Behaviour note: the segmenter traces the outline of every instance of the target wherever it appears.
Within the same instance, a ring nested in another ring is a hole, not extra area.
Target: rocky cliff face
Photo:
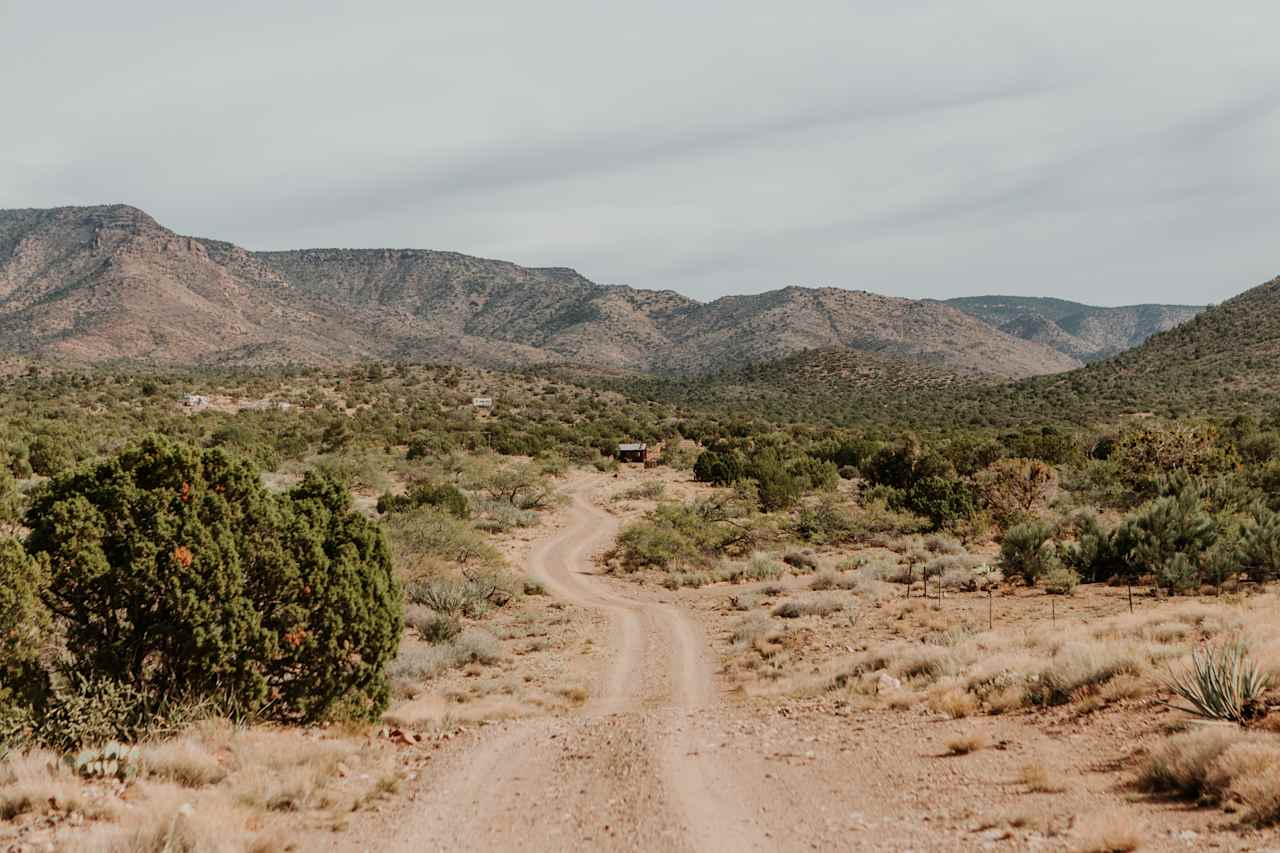
[[[1050,345],[1005,333],[954,307],[831,288],[788,288],[759,295],[727,297],[704,304],[670,292],[597,285],[568,268],[541,269],[438,251],[322,249],[253,253],[226,242],[177,235],[134,207],[117,206],[0,211],[0,351],[95,361],[133,359],[175,364],[321,363],[390,358],[475,363],[504,368],[566,361],[603,368],[693,374],[774,359],[811,349],[843,348],[932,363],[952,372],[1018,377],[1068,370],[1081,362]]]

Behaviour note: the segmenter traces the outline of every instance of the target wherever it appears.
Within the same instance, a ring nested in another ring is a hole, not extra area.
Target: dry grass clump
[[[736,625],[731,636],[733,643],[738,646],[748,646],[756,639],[767,635],[773,629],[773,623],[769,616],[763,613],[756,612],[745,618]]]
[[[822,596],[813,598],[801,599],[790,599],[780,603],[773,608],[772,615],[786,619],[813,616],[824,617],[844,610],[846,605],[842,600],[833,596]]]
[[[942,688],[930,692],[927,702],[928,707],[932,712],[944,714],[953,719],[967,718],[978,713],[981,707],[977,697],[958,686],[943,686]]]
[[[1136,676],[1144,673],[1144,662],[1136,649],[1128,644],[1085,642],[1067,644],[1058,650],[1049,664],[1040,671],[1029,694],[1038,704],[1053,705],[1064,704],[1081,695],[1083,691],[1093,690],[1122,675]]]
[[[467,627],[459,634],[446,640],[430,644],[416,643],[403,643],[396,657],[387,668],[388,677],[396,685],[399,693],[411,693],[414,685],[437,677],[449,669],[460,668],[472,663],[493,664],[502,659],[503,653],[501,643],[495,636],[482,629]]]
[[[959,663],[951,649],[935,646],[909,645],[902,647],[902,653],[894,658],[889,668],[892,675],[904,680],[917,680],[932,682],[959,671]]]
[[[1145,841],[1143,827],[1136,823],[1132,817],[1118,812],[1109,812],[1090,819],[1083,825],[1079,833],[1080,839],[1075,849],[1081,853],[1130,853],[1141,848]]]
[[[990,738],[985,734],[978,731],[954,737],[948,740],[945,745],[948,754],[957,756],[969,754],[987,748],[990,744]]]
[[[1227,749],[1248,736],[1234,726],[1208,725],[1170,738],[1153,749],[1139,773],[1138,784],[1144,790],[1198,800],[1211,794],[1209,778],[1214,765]]]
[[[103,827],[77,840],[76,849],[97,853],[282,853],[298,848],[280,832],[267,832],[256,836],[244,829],[247,821],[229,804],[213,797],[194,802],[185,797],[180,790],[153,788],[146,790],[146,798],[134,812],[128,824],[122,827]]]
[[[785,564],[800,572],[813,572],[818,570],[818,562],[811,552],[806,551],[804,552],[787,552],[782,559]]]
[[[227,771],[205,748],[199,741],[191,737],[185,737],[180,739],[144,744],[140,747],[140,763],[142,771],[147,776],[165,780],[190,788],[196,788],[217,784],[227,776]]]
[[[109,816],[112,807],[102,804],[92,804],[84,797],[80,780],[55,753],[45,750],[12,753],[0,761],[0,820],[11,820],[23,815],[34,814],[38,815],[75,812],[88,813],[92,816]]]
[[[1271,734],[1260,734],[1225,725],[1206,725],[1189,732],[1173,736],[1153,750],[1139,774],[1138,785],[1145,790],[1211,803],[1235,802],[1247,807],[1250,821],[1268,826],[1280,822],[1280,739]]]
[[[321,783],[322,777],[316,768],[304,764],[292,768],[272,770],[261,767],[253,767],[238,775],[234,782],[236,800],[241,805],[272,812],[300,812],[312,807],[326,808],[334,804]]]
[[[1038,761],[1032,761],[1022,766],[1019,771],[1018,781],[1027,787],[1030,792],[1041,793],[1060,793],[1066,790],[1067,786],[1060,774]]]

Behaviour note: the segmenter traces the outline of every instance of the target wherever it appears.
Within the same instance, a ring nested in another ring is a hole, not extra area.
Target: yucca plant
[[[1226,720],[1243,723],[1258,716],[1262,710],[1260,700],[1271,680],[1250,658],[1247,645],[1242,639],[1231,642],[1224,642],[1215,647],[1205,646],[1193,652],[1191,668],[1179,673],[1170,672],[1165,685],[1188,704],[1170,706],[1207,719]]]

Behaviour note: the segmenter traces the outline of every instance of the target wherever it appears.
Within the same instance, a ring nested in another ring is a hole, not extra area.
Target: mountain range
[[[906,358],[919,376],[1024,378],[1070,370],[1127,335],[1126,341],[1177,317],[1181,307],[1148,306],[1132,309],[1087,309],[1092,312],[1131,311],[1136,319],[1110,323],[1121,331],[1109,337],[1089,330],[1108,324],[1070,319],[1076,315],[1037,304],[1002,308],[1011,298],[984,297],[952,304],[889,297],[858,290],[794,287],[702,303],[671,291],[597,284],[568,268],[532,268],[450,252],[409,249],[312,249],[256,253],[223,241],[179,235],[133,206],[0,210],[0,352],[81,362],[137,361],[165,365],[329,364],[374,359],[423,360],[506,368],[558,364],[684,376],[781,359],[816,349],[864,352],[877,368]],[[1044,318],[1069,336],[1069,343],[1031,329],[1033,316]],[[1148,307],[1163,310],[1158,321],[1145,320]]]
[[[1203,306],[1150,304],[1116,307],[1100,307],[1049,297],[977,296],[945,300],[945,304],[958,308],[1011,335],[1047,345],[1069,356],[1088,362],[1096,361],[1138,346],[1153,335],[1170,329],[1190,319],[1203,310]]]

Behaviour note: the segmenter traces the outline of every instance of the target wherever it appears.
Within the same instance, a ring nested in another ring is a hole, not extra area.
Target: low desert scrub
[[[412,692],[412,686],[435,678],[448,670],[463,667],[469,664],[494,664],[503,657],[502,645],[498,639],[486,631],[476,628],[465,628],[454,639],[434,644],[404,643],[387,670],[388,676],[401,692]]]
[[[923,547],[931,553],[949,555],[961,555],[966,552],[960,542],[949,536],[942,534],[931,534],[924,537],[923,542]]]
[[[731,636],[733,643],[739,646],[748,646],[757,638],[766,636],[773,628],[773,621],[764,613],[756,612],[745,618],[736,625]]]
[[[953,719],[959,719],[973,716],[980,711],[980,703],[976,696],[959,687],[940,685],[929,693],[927,700],[927,706],[931,712],[943,714]]]
[[[950,738],[946,743],[945,747],[948,754],[957,756],[969,754],[987,748],[990,744],[990,740],[985,733],[975,732]]]
[[[1140,849],[1144,843],[1144,829],[1131,816],[1116,812],[1109,812],[1087,819],[1078,832],[1079,841],[1073,849],[1081,853],[1129,853]]]
[[[237,802],[244,806],[272,812],[299,812],[314,807],[328,807],[334,803],[323,796],[322,778],[315,768],[307,765],[293,767],[273,772],[265,768],[250,768],[234,780]]]
[[[1027,694],[1038,704],[1049,705],[1064,704],[1093,690],[1122,675],[1140,675],[1144,670],[1144,663],[1133,646],[1098,643],[1069,643],[1060,648],[1048,664],[1039,673]]]
[[[80,789],[80,782],[55,753],[44,750],[10,754],[0,761],[0,820],[11,820],[22,815],[35,814],[66,813],[85,810],[85,802]]]
[[[754,609],[760,602],[762,597],[759,592],[751,591],[743,591],[730,596],[729,601],[730,607],[735,610],[742,611],[748,611]]]
[[[853,575],[841,574],[829,571],[818,572],[809,585],[809,589],[815,591],[838,590],[851,590],[863,594],[867,594],[876,582],[855,574]]]
[[[1043,587],[1048,594],[1069,596],[1073,595],[1081,580],[1079,574],[1073,569],[1067,566],[1057,565],[1047,570],[1043,576]]]
[[[665,496],[666,484],[660,481],[652,481],[635,485],[620,491],[612,496],[611,500],[615,502],[631,500],[660,500]]]
[[[412,604],[405,609],[405,625],[416,631],[423,641],[433,644],[446,643],[457,637],[462,632],[462,626],[457,617],[451,614],[438,612],[422,605]]]
[[[199,741],[191,736],[141,745],[139,761],[142,773],[148,776],[177,784],[189,788],[198,788],[216,784],[226,777],[227,771]]]
[[[405,598],[411,605],[420,605],[438,613],[475,618],[483,615],[493,606],[501,606],[511,599],[517,586],[515,580],[506,573],[499,570],[485,570],[462,576],[435,575],[416,578],[405,584]]]
[[[1208,803],[1240,803],[1247,809],[1249,821],[1263,825],[1272,825],[1280,821],[1280,738],[1270,733],[1249,732],[1232,726],[1210,724],[1173,736],[1152,750],[1138,776],[1138,785],[1145,790]]]
[[[1063,793],[1068,787],[1058,772],[1051,769],[1041,762],[1033,761],[1022,766],[1019,771],[1018,778],[1019,783],[1027,787],[1028,791],[1036,793]]]
[[[744,582],[772,580],[780,577],[785,573],[782,565],[763,555],[758,554],[753,556],[745,564],[724,562],[717,569],[715,573],[717,580],[733,582]]]
[[[913,680],[931,683],[945,676],[958,672],[959,664],[951,650],[933,646],[909,645],[902,648],[902,653],[896,656],[888,668],[891,674],[903,680]]]
[[[540,516],[535,510],[517,507],[504,500],[479,499],[475,501],[476,515],[474,525],[477,529],[489,533],[501,533],[516,528],[525,528],[537,526],[540,522]]]
[[[152,791],[148,799],[124,827],[104,828],[82,840],[76,848],[97,853],[237,853],[248,850],[267,852],[288,849],[282,846],[263,846],[247,839],[240,828],[245,822],[229,806],[214,800],[206,800],[197,807],[177,793]]]
[[[818,568],[818,562],[809,552],[787,552],[783,558],[783,562],[794,569],[798,572],[815,572]]]
[[[823,596],[814,598],[800,599],[790,599],[780,603],[773,608],[772,615],[776,617],[787,619],[809,616],[824,617],[844,610],[846,606],[844,602],[833,596]]]

